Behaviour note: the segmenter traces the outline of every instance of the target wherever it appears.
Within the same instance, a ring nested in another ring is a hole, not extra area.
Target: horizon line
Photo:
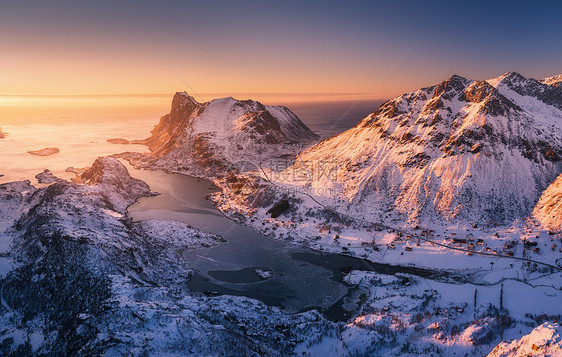
[[[175,91],[177,92],[163,93],[120,93],[98,94],[0,94],[0,97],[27,98],[31,97],[40,98],[85,98],[108,97],[167,97],[179,92],[185,92],[189,94],[187,91]],[[356,92],[339,93],[335,92],[324,92],[320,93],[314,92],[254,92],[202,92],[201,95],[210,95],[208,94],[229,96],[236,95],[246,95],[253,94],[255,95],[286,96],[290,95],[295,96],[346,96],[363,95],[364,93]],[[388,97],[375,98],[378,99],[383,99]]]

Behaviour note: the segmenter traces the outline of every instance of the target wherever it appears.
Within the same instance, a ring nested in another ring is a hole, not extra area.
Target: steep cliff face
[[[401,213],[411,220],[418,220],[429,217],[441,217],[451,220],[461,217],[473,221],[500,223],[529,215],[542,192],[562,171],[562,88],[509,72],[502,76],[486,81],[472,81],[456,75],[437,85],[402,95],[385,103],[353,128],[339,135],[321,142],[301,154],[302,160],[312,162],[337,161],[337,174],[319,178],[311,177],[310,186],[333,188],[358,211],[373,214],[393,210]],[[297,163],[292,169],[299,169]]]
[[[562,175],[560,175],[543,193],[534,209],[533,214],[534,218],[547,228],[553,231],[562,231]]]
[[[261,165],[267,167],[273,159],[283,156],[293,156],[303,147],[319,138],[305,126],[295,114],[285,107],[277,106],[268,106],[252,100],[237,100],[231,97],[218,99],[204,103],[199,103],[192,97],[183,92],[175,94],[170,113],[162,117],[159,124],[152,130],[152,136],[139,142],[149,146],[151,153],[147,155],[130,154],[125,156],[135,165],[191,174],[198,176],[213,177],[224,174],[239,162],[249,162],[254,167]]]
[[[183,138],[183,135],[189,122],[186,118],[189,118],[200,109],[200,105],[196,102],[194,98],[184,93],[177,93],[173,98],[170,113],[163,116],[160,121],[151,132],[152,136],[144,141],[156,156],[160,156],[164,155],[180,144],[179,140]]]

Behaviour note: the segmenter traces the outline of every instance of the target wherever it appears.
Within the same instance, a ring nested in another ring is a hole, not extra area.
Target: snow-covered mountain
[[[499,77],[485,81],[471,80],[455,75],[439,84],[402,95],[388,101],[353,128],[339,135],[325,140],[306,150],[300,155],[305,163],[337,162],[337,175],[309,175],[301,184],[310,180],[307,185],[314,187],[335,189],[351,209],[371,215],[394,211],[414,221],[429,217],[443,217],[449,220],[463,218],[475,222],[501,223],[529,215],[541,194],[562,171],[562,87],[558,86],[560,76],[538,81],[510,71]],[[291,170],[298,169],[299,162]]]
[[[560,175],[542,194],[533,212],[533,216],[547,228],[556,231],[562,231],[562,175]]]
[[[237,168],[242,163],[248,163],[254,168],[258,165],[269,166],[272,159],[286,155],[294,155],[305,145],[309,144],[318,138],[297,116],[286,107],[265,105],[251,100],[237,100],[231,97],[216,99],[209,102],[199,103],[185,92],[178,92],[174,96],[170,113],[162,117],[159,124],[152,130],[152,136],[139,142],[149,146],[151,153],[147,155],[136,155],[130,154],[126,156],[135,165],[191,174],[198,176],[213,177],[226,171],[233,166]]]

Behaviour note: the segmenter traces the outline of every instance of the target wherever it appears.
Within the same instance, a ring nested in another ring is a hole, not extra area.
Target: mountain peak
[[[444,99],[450,99],[457,95],[461,92],[469,85],[471,81],[461,76],[455,74],[448,79],[435,86],[435,90],[433,96],[435,98],[440,96]]]
[[[460,81],[464,82],[468,81],[468,79],[462,76],[455,74],[454,74],[446,81]]]
[[[527,80],[528,79],[519,73],[514,71],[509,71],[502,75],[499,82],[504,83],[518,83],[523,82]]]
[[[558,74],[560,75],[557,75],[541,79],[538,81],[540,82],[547,85],[551,86],[558,87],[562,86],[562,74]]]
[[[494,87],[496,87],[501,84],[510,83],[518,83],[528,79],[519,73],[514,71],[509,71],[499,76],[485,81]]]
[[[558,76],[551,77],[543,80],[538,80],[531,78],[527,78],[516,72],[509,72],[499,77],[486,81],[491,85],[498,89],[504,95],[512,99],[514,93],[518,95],[527,97],[532,100],[536,100],[540,103],[534,103],[539,106],[546,105],[562,110],[562,86],[559,84],[562,83],[562,79]],[[559,120],[549,120],[549,122],[553,122],[556,126],[560,125]],[[526,103],[529,104],[528,100]]]
[[[187,92],[183,91],[184,92],[176,92],[173,98],[172,103],[171,112],[186,111],[187,108],[190,112],[191,111],[200,104],[191,96]]]
[[[180,91],[182,92],[176,92],[174,95],[174,99],[178,98],[178,100],[181,99],[186,99],[195,101],[194,97],[193,97],[190,95],[185,91]]]
[[[513,71],[509,71],[505,73],[504,73],[503,77],[508,78],[525,78],[524,76],[517,72]]]

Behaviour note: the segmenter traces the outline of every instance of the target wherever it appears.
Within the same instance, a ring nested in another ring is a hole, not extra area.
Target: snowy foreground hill
[[[204,233],[179,222],[156,220],[134,222],[126,216],[126,208],[138,198],[151,194],[145,182],[130,177],[126,168],[114,158],[100,158],[76,178],[75,182],[53,179],[49,186],[37,189],[27,181],[0,184],[0,268],[0,356],[48,355],[57,356],[188,355],[201,356],[234,355],[290,355],[297,345],[320,339],[324,334],[334,337],[342,325],[325,320],[318,312],[314,311],[288,316],[278,309],[244,297],[192,295],[185,291],[184,284],[194,274],[187,261],[181,258],[180,251],[212,246],[225,243],[220,236]]]
[[[562,356],[562,328],[556,323],[545,323],[536,328],[529,334],[515,341],[502,343],[495,348],[489,355],[490,357],[494,357],[539,356]]]

